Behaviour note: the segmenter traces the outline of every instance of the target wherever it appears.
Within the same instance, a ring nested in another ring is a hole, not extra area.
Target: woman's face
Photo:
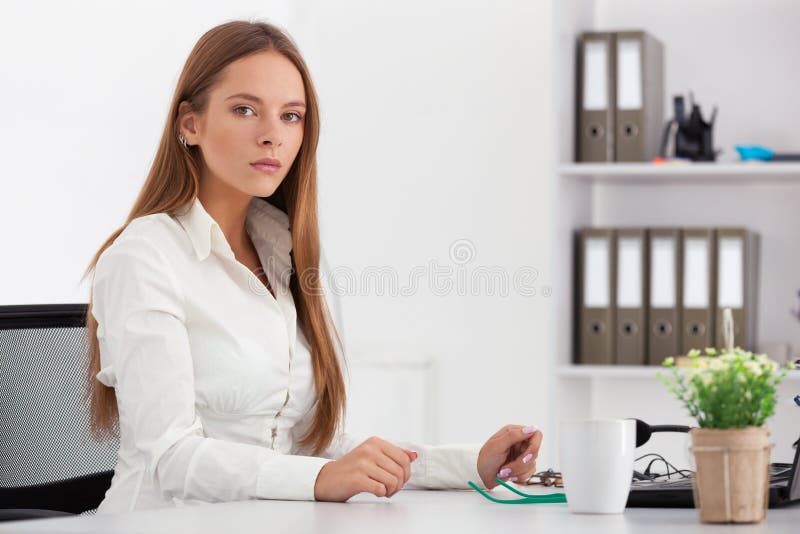
[[[267,197],[272,195],[288,173],[302,144],[305,113],[304,85],[299,71],[285,56],[273,51],[257,53],[240,59],[226,66],[218,83],[210,90],[207,110],[202,114],[189,111],[188,104],[181,103],[181,111],[186,110],[180,121],[180,128],[189,145],[198,145],[203,159],[202,180],[222,181],[219,185],[227,185],[249,196]],[[280,161],[280,168],[258,168],[254,163],[265,158],[271,158]]]

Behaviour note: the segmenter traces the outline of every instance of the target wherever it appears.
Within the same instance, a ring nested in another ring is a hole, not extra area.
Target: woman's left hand
[[[487,440],[480,451],[477,463],[478,472],[485,486],[489,489],[496,487],[495,477],[512,482],[523,483],[536,472],[536,460],[543,436],[536,426],[506,425]]]

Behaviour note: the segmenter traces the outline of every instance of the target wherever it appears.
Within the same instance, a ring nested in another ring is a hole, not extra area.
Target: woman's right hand
[[[379,497],[391,497],[401,489],[409,479],[411,472],[411,463],[417,459],[417,453],[396,446],[378,437],[371,437],[338,460],[326,463],[319,472],[315,483],[314,496],[317,501],[345,502],[354,495],[364,492],[371,493]]]

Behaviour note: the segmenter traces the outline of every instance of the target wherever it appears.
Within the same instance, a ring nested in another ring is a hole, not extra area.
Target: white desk
[[[379,499],[366,493],[356,496],[347,503],[331,503],[288,501],[254,501],[223,503],[105,515],[33,520],[0,524],[0,532],[171,533],[185,532],[200,533],[277,532],[288,533],[323,532],[327,534],[372,532],[389,533],[471,533],[488,534],[496,532],[542,533],[645,534],[689,534],[693,532],[728,532],[732,525],[701,525],[696,509],[661,509],[629,508],[621,515],[586,515],[569,513],[566,503],[510,505],[490,502],[474,491],[432,491],[404,490],[390,499]],[[765,521],[759,524],[736,525],[736,533],[796,533],[800,519],[800,505],[769,510]],[[551,493],[551,488],[527,487],[527,493]],[[514,497],[508,490],[499,487],[493,493],[502,498]]]

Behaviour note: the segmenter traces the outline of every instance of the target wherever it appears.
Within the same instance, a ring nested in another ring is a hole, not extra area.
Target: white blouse
[[[218,501],[256,499],[314,500],[315,480],[324,463],[338,459],[367,438],[341,432],[319,458],[312,456],[297,443],[313,419],[315,395],[309,343],[296,323],[296,308],[289,288],[291,237],[288,215],[259,197],[252,198],[245,224],[276,297],[235,256],[218,224],[197,199],[177,216],[161,213],[135,218],[99,258],[93,281],[93,315],[97,321],[101,368],[96,379],[115,389],[119,409],[120,447],[112,483],[97,512],[101,513]],[[393,443],[418,452],[407,488],[466,488],[469,479],[483,487],[477,471],[478,445],[433,446],[403,442]]]

